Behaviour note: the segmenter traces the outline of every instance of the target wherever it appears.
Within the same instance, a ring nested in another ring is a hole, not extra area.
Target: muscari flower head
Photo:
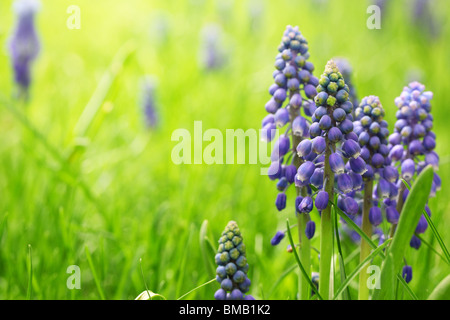
[[[146,125],[149,127],[156,127],[158,122],[158,118],[157,114],[156,105],[155,93],[156,89],[156,80],[150,76],[145,76],[141,81],[141,93],[142,97],[141,100],[141,105],[145,118]]]
[[[363,98],[360,104],[355,110],[354,130],[358,137],[358,141],[362,149],[361,156],[361,164],[354,163],[350,163],[354,168],[362,166],[362,161],[366,162],[366,172],[363,176],[365,182],[374,181],[375,185],[372,197],[374,205],[370,210],[369,219],[373,226],[377,226],[382,222],[383,216],[378,204],[381,203],[382,207],[386,213],[386,217],[388,222],[397,224],[398,220],[398,212],[396,209],[396,198],[398,193],[397,182],[398,176],[397,169],[391,166],[391,160],[389,157],[389,144],[388,140],[389,134],[388,125],[384,118],[385,112],[378,97],[374,96],[369,96]]]
[[[316,108],[312,99],[316,94],[317,78],[313,76],[314,65],[309,61],[308,43],[297,27],[287,26],[278,48],[279,52],[275,59],[273,76],[274,82],[269,89],[270,99],[264,107],[269,114],[262,120],[262,140],[269,142],[275,138],[276,130],[287,126],[286,134],[281,134],[274,143],[268,175],[271,180],[277,180],[277,189],[282,192],[277,196],[275,203],[278,210],[284,210],[286,206],[286,191],[290,185],[301,183],[297,178],[297,165],[294,164],[294,160],[297,156],[293,147],[294,138],[300,141],[309,137],[309,124],[307,119]],[[309,152],[310,145],[304,145],[305,150],[298,148],[298,152]],[[305,115],[300,115],[302,107]],[[311,172],[305,172],[307,176]]]
[[[225,51],[223,46],[223,42],[224,36],[220,25],[214,24],[207,24],[202,28],[201,33],[201,38],[199,56],[201,66],[206,70],[212,70],[219,69],[225,64],[226,60],[226,56]]]
[[[230,221],[223,232],[219,242],[218,252],[215,257],[215,261],[218,266],[216,270],[216,279],[220,284],[221,288],[217,290],[214,296],[216,300],[253,300],[252,295],[246,295],[249,289],[251,283],[247,275],[249,267],[246,257],[246,249],[239,227],[235,221]]]
[[[39,10],[40,4],[39,0],[15,0],[13,7],[17,17],[15,29],[10,40],[9,46],[15,77],[15,81],[18,85],[20,94],[27,98],[29,87],[31,83],[31,65],[33,61],[37,56],[40,50],[40,43],[37,34],[34,20],[36,12]]]
[[[394,131],[389,137],[389,157],[393,164],[397,165],[400,171],[400,177],[411,184],[416,176],[428,165],[431,165],[435,171],[439,168],[439,157],[434,150],[436,146],[436,135],[432,132],[433,124],[433,117],[431,114],[431,101],[433,97],[433,93],[429,91],[425,91],[425,86],[418,82],[412,82],[404,88],[400,96],[395,99],[395,103],[398,108],[396,115],[397,119]],[[430,197],[435,196],[437,190],[440,190],[440,176],[435,172],[431,190]],[[417,234],[425,231],[428,225],[424,216],[422,216],[416,229]],[[414,236],[410,243],[411,247],[416,248],[420,247],[420,240]],[[404,190],[402,194],[397,194],[405,201],[408,195],[408,191]],[[397,186],[401,186],[402,180],[397,180]]]
[[[361,149],[357,141],[357,137],[353,132],[353,118],[352,114],[353,106],[349,99],[349,88],[335,63],[332,59],[327,65],[317,87],[317,94],[314,99],[316,108],[311,118],[312,122],[310,129],[311,142],[301,142],[297,147],[297,153],[304,161],[297,171],[297,179],[304,184],[311,184],[319,190],[316,195],[315,204],[319,211],[323,210],[328,206],[329,194],[324,190],[324,161],[327,148],[331,149],[328,160],[330,168],[335,173],[335,189],[342,199],[342,210],[350,214],[357,214],[359,205],[352,198],[351,193],[361,188],[362,181],[361,174],[365,172],[365,162],[360,158]],[[345,163],[350,161],[356,161],[355,170]],[[361,168],[357,168],[358,163]]]

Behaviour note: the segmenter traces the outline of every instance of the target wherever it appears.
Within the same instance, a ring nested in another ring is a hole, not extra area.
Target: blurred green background
[[[0,104],[0,299],[24,299],[27,295],[30,259],[28,245],[32,248],[32,299],[133,299],[146,288],[140,272],[140,258],[145,281],[149,289],[172,300],[214,277],[203,260],[199,233],[203,220],[209,220],[208,235],[215,245],[228,220],[236,220],[243,234],[250,266],[251,292],[257,298],[296,299],[297,273],[289,273],[273,291],[276,280],[295,263],[293,256],[285,252],[286,242],[272,248],[269,240],[289,216],[294,222],[293,189],[288,194],[288,208],[279,214],[274,205],[277,191],[273,182],[260,174],[261,165],[174,165],[171,159],[172,132],[180,127],[192,131],[195,119],[203,121],[203,129],[259,129],[272,78],[273,63],[283,31],[288,24],[297,25],[308,40],[316,77],[321,74],[327,61],[336,56],[346,57],[354,67],[353,82],[360,98],[369,95],[379,95],[392,131],[396,112],[394,100],[410,80],[419,80],[435,93],[432,103],[443,189],[430,202],[432,218],[446,244],[450,245],[449,222],[449,131],[446,108],[450,95],[448,76],[450,70],[449,23],[450,8],[446,0],[431,1],[436,32],[430,35],[427,22],[413,18],[413,0],[390,0],[383,9],[381,30],[369,30],[366,26],[368,1],[354,0],[326,1],[260,1],[216,0],[152,1],[134,0],[113,2],[104,0],[45,1],[37,17],[37,26],[43,49],[34,64],[31,102],[25,107],[12,99],[15,90],[7,45],[14,26],[15,17],[9,0],[0,2],[0,95],[5,98]],[[420,298],[425,298],[450,269],[433,251],[422,245],[421,250],[408,249],[404,254],[413,271],[411,287]],[[205,71],[199,60],[203,26],[214,23],[223,30],[219,42],[226,54],[225,64],[217,70]],[[140,79],[147,74],[155,75],[158,81],[156,96],[159,125],[153,129],[146,128],[140,104]],[[93,105],[101,107],[88,131],[81,137],[74,134],[74,128],[100,82]],[[79,265],[81,272],[81,290],[69,290],[66,286],[68,265]],[[81,11],[81,30],[71,30],[66,27],[68,5],[78,5]],[[212,283],[190,294],[186,299],[211,299],[219,284]],[[358,249],[356,244],[346,242],[344,248],[350,270],[359,263],[350,256]],[[124,48],[134,49],[127,58],[110,67],[116,53]],[[427,230],[423,238],[440,252],[431,231]],[[314,270],[318,271],[317,255],[313,253]],[[319,247],[319,236],[315,235],[312,245]],[[312,219],[319,223],[318,212],[313,212]],[[87,259],[86,247],[92,258],[91,265]]]

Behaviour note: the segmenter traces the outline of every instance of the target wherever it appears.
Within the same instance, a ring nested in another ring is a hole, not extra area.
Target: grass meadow
[[[426,24],[412,18],[412,0],[391,0],[382,11],[381,30],[371,30],[366,27],[368,1],[354,0],[326,1],[250,1],[170,0],[89,1],[85,0],[45,1],[35,20],[42,48],[33,68],[30,100],[26,105],[14,98],[15,87],[8,48],[8,41],[16,20],[9,0],[2,0],[0,9],[0,299],[134,299],[147,287],[169,299],[175,299],[215,277],[212,267],[214,254],[200,237],[202,224],[207,220],[206,234],[215,247],[227,221],[236,220],[246,242],[252,295],[259,299],[296,299],[299,273],[293,256],[285,251],[287,241],[274,248],[269,242],[277,230],[284,228],[287,217],[296,223],[293,204],[279,214],[274,204],[277,192],[274,183],[260,174],[261,164],[174,164],[171,155],[176,142],[171,141],[172,132],[181,127],[193,132],[194,121],[202,121],[203,129],[259,129],[266,113],[264,106],[270,96],[267,90],[272,83],[273,64],[285,25],[297,25],[309,43],[310,60],[316,67],[314,74],[319,76],[328,60],[336,56],[348,58],[354,69],[352,81],[360,98],[370,95],[379,95],[392,133],[396,108],[394,100],[411,80],[421,81],[435,95],[432,103],[442,188],[429,203],[434,224],[446,244],[450,246],[450,184],[450,130],[448,116],[450,57],[450,7],[446,0],[433,1],[435,34],[429,34]],[[450,267],[440,258],[441,250],[431,230],[422,236],[429,245],[416,250],[408,247],[404,254],[413,271],[413,279],[409,286],[423,300],[450,271]],[[222,28],[220,41],[225,53],[224,66],[215,70],[204,70],[199,59],[202,27],[214,23]],[[140,103],[140,80],[145,74],[157,78],[156,105],[159,121],[155,128],[146,127]],[[358,265],[358,244],[343,240],[343,250],[348,270]],[[213,282],[187,295],[184,299],[212,299],[219,285]],[[80,7],[81,28],[71,30],[66,26],[70,4]],[[67,267],[78,265],[81,272],[81,288],[69,290]],[[318,271],[318,257],[312,252],[313,271]],[[357,281],[356,277],[349,291],[356,297]],[[316,234],[311,246],[319,248],[319,238]],[[319,214],[313,210],[312,219],[319,225]],[[289,190],[288,201],[293,199],[295,190]]]

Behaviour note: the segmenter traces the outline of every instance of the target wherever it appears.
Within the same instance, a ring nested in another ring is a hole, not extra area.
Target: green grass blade
[[[93,276],[99,295],[102,300],[105,300],[105,296],[99,279],[96,272],[92,259],[90,252],[87,246],[85,248],[86,257]]]
[[[282,281],[285,278],[299,266],[296,264],[294,264],[282,273],[275,283],[273,285],[267,297],[268,298],[272,295],[275,290]]]
[[[439,252],[429,243],[419,234],[416,234],[416,237],[418,237],[424,245],[425,245],[434,253],[441,258],[442,261],[446,263],[446,264],[450,266],[450,262]]]
[[[216,279],[215,277],[214,279],[212,279],[189,291],[178,298],[177,299],[177,300],[181,300],[182,299],[191,293],[211,283],[217,280]]]
[[[423,212],[423,216],[424,215],[430,227],[440,246],[447,260],[447,263],[450,263],[450,255],[448,250],[445,244],[431,219],[431,218],[428,214],[424,208]],[[403,182],[410,192],[412,190],[406,181],[402,179]]]
[[[292,248],[293,248],[293,252],[298,265],[304,277],[309,283],[309,284],[317,296],[320,300],[323,300],[316,287],[313,283],[309,276],[306,272],[300,260],[296,249],[295,248],[295,243],[294,243],[290,229],[289,221],[288,220],[286,221],[287,227],[287,232],[290,243]]]
[[[28,281],[27,296],[27,300],[31,300],[32,298],[32,286],[33,274],[32,255],[32,251],[30,243],[28,246],[28,262],[29,260],[28,267]]]
[[[443,279],[435,288],[428,298],[427,300],[448,300],[450,296],[450,275],[449,275]]]
[[[345,282],[347,277],[346,273],[344,260],[340,241],[339,237],[338,226],[338,222],[336,210],[334,209],[333,216],[334,216],[335,232],[336,241],[338,250],[339,266],[340,271],[341,283]],[[347,287],[344,292],[343,295],[343,299],[346,300],[351,300],[349,288]],[[335,196],[335,201],[337,200]]]
[[[208,251],[208,234],[207,236],[208,228],[208,220],[204,220],[201,226],[199,236],[200,248],[202,255],[204,263],[206,267],[208,273],[211,277],[215,275],[213,262],[214,260],[214,256],[211,256]]]
[[[381,289],[375,291],[374,299],[391,300],[395,297],[395,287],[394,289],[395,277],[402,264],[403,254],[405,249],[408,245],[418,223],[423,210],[429,197],[434,172],[431,166],[427,166],[417,178],[407,198],[400,216],[399,222],[391,244],[388,249],[385,260],[382,266],[380,281]]]
[[[336,292],[335,297],[334,295],[334,300],[336,300],[343,291],[343,290],[347,288],[350,283],[361,271],[373,258],[377,255],[390,243],[391,239],[387,239],[383,244],[373,251],[372,251],[370,255],[359,264],[349,275]]]

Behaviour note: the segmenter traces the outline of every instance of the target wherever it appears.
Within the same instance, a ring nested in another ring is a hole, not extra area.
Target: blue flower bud
[[[325,116],[322,116],[319,122],[319,125],[320,129],[325,130],[326,130],[330,129],[332,124],[331,119],[328,115],[323,115]]]
[[[401,170],[402,178],[407,181],[410,181],[412,178],[415,172],[415,165],[413,160],[411,159],[408,159],[404,160],[401,166]]]
[[[308,213],[312,211],[313,207],[313,201],[311,197],[307,196],[308,197],[304,197],[300,204],[298,208],[301,213]]]
[[[421,245],[421,241],[417,236],[413,235],[410,242],[410,247],[411,247],[417,250],[419,249]]]
[[[348,174],[344,173],[343,173],[337,176],[337,184],[338,188],[341,192],[345,194],[351,192],[353,189],[353,183],[351,178]]]
[[[361,149],[358,143],[359,142],[357,142],[353,140],[346,140],[342,146],[343,155],[347,158],[358,158],[361,153]]]
[[[297,169],[295,165],[287,165],[285,169],[285,176],[288,183],[294,183],[295,179],[295,176],[297,172]]]
[[[403,158],[404,150],[403,146],[399,145],[397,145],[393,147],[389,153],[389,158],[390,156],[391,160],[395,162],[400,160]]]
[[[311,140],[307,140],[305,139],[300,142],[297,147],[297,152],[299,157],[305,157],[311,153],[312,149],[312,144]],[[316,137],[315,139],[317,139]]]
[[[326,143],[325,138],[324,138],[320,136],[316,136],[312,141],[312,146],[311,144],[312,150],[312,151],[319,155],[320,154],[321,154],[325,151],[326,147]]]
[[[313,174],[315,169],[315,165],[314,163],[310,161],[306,161],[300,166],[297,172],[297,177],[301,182],[309,180],[312,175]]]
[[[339,128],[342,132],[344,134],[350,133],[353,129],[353,122],[350,120],[346,119],[340,123]]]
[[[376,153],[372,155],[372,159],[371,163],[374,168],[381,168],[383,165],[385,161],[384,157],[379,153]]]
[[[393,224],[397,224],[399,219],[399,213],[395,207],[391,206],[390,206],[386,208],[386,219],[389,223]]]
[[[275,203],[276,207],[277,207],[278,211],[282,211],[286,206],[286,194],[284,193],[279,193],[277,196]]]
[[[342,140],[343,136],[341,130],[336,127],[333,127],[329,129],[328,134],[328,138],[331,142],[336,143]]]
[[[316,226],[314,222],[314,221],[311,220],[306,223],[305,232],[305,234],[308,239],[312,239],[315,233]]]
[[[352,180],[353,190],[356,191],[360,190],[362,187],[363,183],[363,179],[361,175],[355,172],[351,171],[349,174]]]
[[[376,206],[372,207],[371,207],[369,211],[369,220],[372,225],[377,226],[382,223],[382,216],[381,209],[378,207],[374,207]]]
[[[225,290],[224,289],[220,289],[215,292],[214,297],[217,300],[225,300],[226,298],[226,294],[227,294]]]
[[[288,184],[288,182],[286,178],[287,177],[281,177],[279,181],[278,181],[276,186],[279,191],[283,191],[287,188]]]
[[[322,130],[319,126],[319,123],[317,122],[313,123],[312,123],[309,130],[310,135],[312,138],[316,137],[321,136],[322,132]]]
[[[315,204],[316,208],[320,211],[324,210],[328,206],[329,198],[329,194],[325,191],[319,191],[315,199]]]
[[[345,172],[344,167],[345,165],[343,160],[341,156],[337,153],[332,153],[329,158],[329,164],[332,171],[337,174],[341,174]]]
[[[271,245],[274,246],[278,245],[285,236],[285,233],[281,231],[278,231],[271,240]]]
[[[282,127],[286,125],[289,121],[289,113],[287,109],[285,108],[281,108],[277,110],[274,116],[275,123],[278,127]]]
[[[360,175],[364,174],[367,170],[366,164],[362,157],[359,157],[355,158],[350,158],[349,162],[348,162],[352,171]]]
[[[420,219],[419,220],[418,224],[415,230],[416,233],[419,234],[424,233],[428,227],[428,223],[425,217],[426,216],[421,215]]]
[[[305,118],[299,116],[295,118],[292,124],[292,131],[294,135],[300,136],[304,137],[306,134],[309,135],[309,130],[308,125]]]
[[[318,188],[322,188],[324,180],[324,170],[321,168],[316,168],[314,172],[310,179],[310,183],[315,187]]]
[[[342,207],[343,205],[343,211],[344,211],[348,214],[352,215],[356,215],[358,213],[359,209],[358,203],[352,198],[350,197],[345,197],[343,200]]]
[[[268,177],[272,180],[274,180],[280,178],[282,173],[282,167],[279,161],[273,161],[269,167],[268,170]]]
[[[405,265],[402,270],[402,278],[404,278],[406,283],[409,283],[412,279],[412,267],[408,265]]]

